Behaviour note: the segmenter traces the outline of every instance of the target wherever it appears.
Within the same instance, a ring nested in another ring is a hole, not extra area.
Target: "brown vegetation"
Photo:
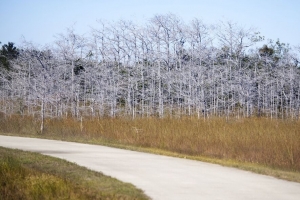
[[[242,162],[255,163],[262,165],[284,170],[300,171],[300,121],[259,118],[246,118],[238,119],[234,118],[228,119],[223,118],[197,119],[196,117],[168,118],[138,118],[134,119],[120,118],[112,118],[90,119],[77,120],[69,118],[65,119],[47,119],[45,122],[45,129],[42,136],[39,133],[39,122],[32,118],[28,117],[10,116],[12,117],[2,118],[0,124],[0,132],[5,133],[16,133],[20,135],[29,135],[66,140],[80,141],[100,144],[105,142],[119,144],[158,149],[194,156],[203,156],[207,157],[234,160]]]

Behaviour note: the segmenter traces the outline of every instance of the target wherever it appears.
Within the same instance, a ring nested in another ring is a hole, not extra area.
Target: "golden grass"
[[[197,119],[196,117],[182,117],[177,119],[173,118],[135,118],[137,119],[119,118],[83,119],[83,121],[72,119],[47,119],[45,123],[45,130],[42,136],[58,139],[98,143],[106,142],[110,143],[163,150],[193,156],[199,156],[257,164],[283,170],[300,171],[300,121],[259,118],[245,118],[239,119],[233,118],[229,119],[223,118]],[[16,133],[26,135],[37,135],[39,128],[39,122],[29,117],[21,117],[13,116],[7,119],[2,118],[0,126],[0,132],[7,133]]]

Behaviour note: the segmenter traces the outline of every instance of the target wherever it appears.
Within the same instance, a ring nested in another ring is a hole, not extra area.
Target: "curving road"
[[[263,200],[300,200],[300,184],[240,170],[202,162],[170,157],[137,152],[112,148],[101,146],[41,139],[28,138],[5,136],[0,136],[0,146],[37,152],[67,160],[116,178],[122,181],[131,183],[144,190],[146,194],[155,200],[194,200],[192,199],[211,200],[241,200]]]

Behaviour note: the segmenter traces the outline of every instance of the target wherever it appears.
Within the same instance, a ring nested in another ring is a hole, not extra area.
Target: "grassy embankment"
[[[0,132],[14,135],[47,138],[62,140],[106,145],[154,153],[200,160],[238,168],[285,179],[300,182],[300,121],[286,120],[279,120],[263,118],[249,118],[237,119],[233,118],[228,120],[221,118],[199,119],[192,117],[184,117],[179,119],[169,118],[160,119],[156,118],[147,118],[127,119],[123,118],[83,119],[83,121],[71,119],[48,119],[45,123],[45,130],[43,134],[39,134],[39,122],[29,117],[19,117],[13,116],[6,119],[2,118],[0,126]]]
[[[135,188],[133,185],[124,183],[112,178],[103,175],[103,174],[91,171],[87,169],[66,161],[59,159],[41,155],[36,153],[31,153],[18,150],[13,150],[0,147],[0,200],[31,199],[35,199],[39,200],[44,199],[105,199],[131,199],[148,199],[141,190]]]

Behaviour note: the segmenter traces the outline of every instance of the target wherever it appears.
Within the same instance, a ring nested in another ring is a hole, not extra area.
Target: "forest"
[[[133,22],[121,20],[116,22],[98,21],[98,26],[92,28],[88,34],[80,35],[72,27],[67,29],[64,33],[56,35],[54,44],[41,47],[24,40],[21,46],[15,47],[12,42],[3,45],[0,54],[0,112],[7,116],[13,115],[30,116],[41,118],[61,118],[70,116],[79,119],[86,116],[91,117],[115,117],[124,116],[133,118],[156,116],[160,118],[167,116],[177,117],[184,116],[194,116],[207,118],[211,116],[241,117],[262,116],[270,118],[299,119],[300,111],[300,76],[299,59],[300,47],[293,47],[280,41],[265,40],[257,30],[243,27],[233,22],[221,22],[215,25],[209,25],[197,18],[185,24],[177,15],[170,14],[154,16],[141,26]]]

